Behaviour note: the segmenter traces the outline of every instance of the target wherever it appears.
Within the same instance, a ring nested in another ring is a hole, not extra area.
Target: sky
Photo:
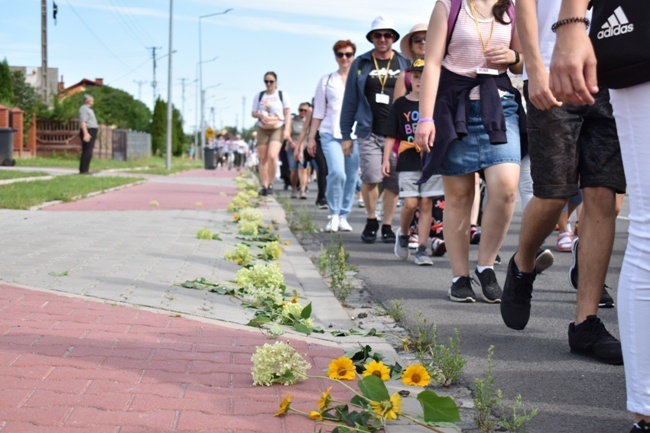
[[[251,127],[254,120],[251,116],[252,99],[264,89],[263,76],[267,70],[278,73],[278,88],[290,97],[294,113],[300,102],[311,100],[320,77],[337,69],[331,46],[339,39],[349,39],[357,44],[357,54],[373,48],[365,37],[374,18],[380,15],[394,19],[396,30],[403,36],[416,22],[428,23],[434,1],[347,0],[173,0],[172,98],[175,106],[183,111],[186,131],[192,131],[198,123],[196,82],[199,58],[199,16],[231,10],[227,14],[201,19],[203,80],[206,122],[217,130],[226,126]],[[153,107],[153,67],[151,47],[157,47],[157,94],[167,101],[170,0],[56,0],[58,12],[56,25],[52,17],[52,0],[47,0],[48,16],[48,66],[57,68],[67,87],[84,79],[103,78],[105,84],[128,92],[148,105]],[[0,59],[5,58],[11,66],[41,66],[41,0],[0,0]]]

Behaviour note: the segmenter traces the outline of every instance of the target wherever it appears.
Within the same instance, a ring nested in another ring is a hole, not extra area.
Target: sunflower
[[[430,382],[430,376],[425,367],[419,364],[414,364],[409,366],[408,366],[402,375],[402,380],[405,385],[418,386],[427,386]]]
[[[332,399],[331,396],[331,391],[332,387],[329,387],[325,392],[321,392],[321,398],[318,400],[319,410],[322,411],[328,408],[330,404]]]
[[[234,214],[233,217],[234,221],[238,221],[240,218],[238,214]]]
[[[311,420],[320,421],[323,419],[321,412],[317,411],[310,411],[309,413],[309,417]]]
[[[351,359],[346,357],[341,357],[337,359],[332,361],[329,365],[328,377],[332,379],[347,380],[354,380],[356,376],[356,369]]]
[[[384,381],[390,380],[390,371],[388,367],[384,365],[382,361],[373,360],[364,366],[365,368],[364,372],[362,373],[362,377],[366,377],[372,375],[374,375],[380,378]]]
[[[402,400],[398,393],[396,393],[391,396],[389,400],[379,402],[371,401],[370,404],[374,412],[381,417],[385,418],[389,420],[397,420],[400,414],[402,413],[400,408],[403,405]]]
[[[290,404],[292,399],[292,395],[287,395],[281,403],[280,405],[280,409],[273,415],[277,417],[282,416],[286,414],[290,408]]]

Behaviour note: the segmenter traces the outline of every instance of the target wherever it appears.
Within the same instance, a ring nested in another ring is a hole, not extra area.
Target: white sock
[[[476,268],[479,273],[481,273],[486,269],[494,269],[494,266],[478,266],[477,264],[477,268]]]
[[[460,278],[461,278],[459,275],[458,277],[454,277],[452,280],[452,283],[456,283],[459,279]]]

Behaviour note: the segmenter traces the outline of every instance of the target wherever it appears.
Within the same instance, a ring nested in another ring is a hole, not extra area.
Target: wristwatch
[[[519,63],[520,61],[520,53],[515,50],[513,50],[515,54],[515,60],[514,62],[509,64],[508,66],[513,66]]]

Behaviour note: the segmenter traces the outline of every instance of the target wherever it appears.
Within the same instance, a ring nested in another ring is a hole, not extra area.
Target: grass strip
[[[0,180],[16,179],[23,178],[39,177],[48,176],[48,174],[44,172],[39,172],[35,171],[31,172],[22,171],[6,170],[0,170]]]
[[[0,208],[25,210],[43,203],[58,200],[68,202],[78,198],[84,197],[90,193],[101,191],[142,180],[136,177],[102,177],[79,175],[67,175],[48,180],[40,180],[29,182],[21,182],[0,186]]]
[[[201,168],[203,165],[201,161],[176,157],[172,158],[172,169],[169,173],[165,169],[165,158],[154,156],[149,158],[137,159],[126,161],[118,161],[106,159],[93,159],[91,166],[91,171],[96,171],[114,169],[142,169],[136,172],[146,174],[148,170],[152,170],[152,174],[159,174],[164,175],[192,169]],[[46,167],[78,169],[79,165],[79,157],[71,155],[56,155],[49,157],[39,157],[23,159],[16,159],[16,165],[26,167]]]

